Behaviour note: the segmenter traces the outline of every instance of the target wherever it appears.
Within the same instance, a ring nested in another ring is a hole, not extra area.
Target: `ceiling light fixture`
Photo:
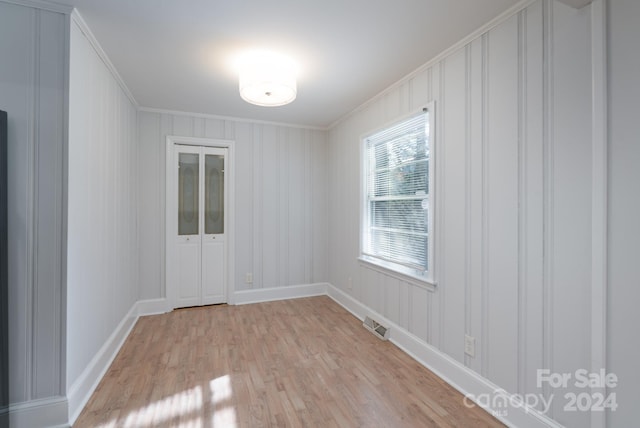
[[[284,56],[270,52],[259,51],[246,55],[240,63],[239,82],[239,91],[242,98],[249,103],[260,106],[280,106],[288,104],[295,100],[297,93],[296,75],[297,71],[296,64],[290,59]]]

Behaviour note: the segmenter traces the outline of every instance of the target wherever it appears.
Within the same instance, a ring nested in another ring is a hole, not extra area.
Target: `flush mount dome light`
[[[296,77],[297,68],[294,62],[287,57],[273,53],[260,51],[252,53],[243,58],[240,65],[239,80],[239,91],[242,98],[249,103],[260,106],[280,106],[288,104],[295,100],[297,94]]]

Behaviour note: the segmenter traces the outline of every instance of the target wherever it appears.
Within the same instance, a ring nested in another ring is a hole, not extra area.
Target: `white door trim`
[[[230,140],[176,136],[168,135],[166,139],[166,164],[165,169],[166,173],[165,190],[165,296],[170,310],[174,308],[177,290],[171,288],[169,279],[173,277],[174,266],[168,261],[173,260],[174,247],[170,238],[173,231],[171,225],[175,225],[177,221],[174,210],[172,210],[169,202],[173,196],[174,176],[174,170],[173,166],[175,149],[176,145],[225,148],[228,150],[227,157],[227,169],[231,172],[224,177],[228,185],[227,189],[228,193],[227,198],[228,203],[225,221],[226,225],[227,257],[226,294],[228,303],[234,304],[235,262],[235,141]]]

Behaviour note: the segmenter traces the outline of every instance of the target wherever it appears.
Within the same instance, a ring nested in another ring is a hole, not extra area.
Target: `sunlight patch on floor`
[[[225,375],[209,381],[209,385],[212,399],[212,404],[218,404],[232,397],[232,390],[230,377],[229,375]]]
[[[216,407],[213,413],[212,422],[212,427],[226,427],[233,428],[237,427],[236,414],[235,408],[231,406],[222,407],[221,409],[216,408],[224,402],[231,399],[233,392],[231,384],[231,380],[229,375],[225,375],[217,378],[210,381],[209,385],[211,394],[211,403]]]
[[[151,426],[172,420],[177,417],[194,413],[202,410],[203,402],[203,395],[201,386],[183,391],[152,403],[129,414],[124,423],[124,427],[129,428]]]
[[[237,428],[236,412],[234,407],[226,407],[219,410],[215,409],[212,421],[212,427]]]
[[[200,385],[156,401],[129,413],[123,421],[116,418],[106,423],[100,425],[95,428],[113,428],[117,426],[128,428],[135,428],[165,426],[169,425],[182,428],[194,428],[215,427],[234,428],[238,427],[236,409],[230,404],[233,394],[230,375],[225,375],[209,381],[209,391],[204,391]],[[211,410],[210,419],[206,414],[205,402]]]

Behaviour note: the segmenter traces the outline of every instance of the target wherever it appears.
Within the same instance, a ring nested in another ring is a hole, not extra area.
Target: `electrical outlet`
[[[352,282],[352,278],[350,276],[348,279],[347,289],[350,290],[352,290],[353,286]]]
[[[252,273],[246,273],[245,280],[246,283],[248,284],[252,284],[253,282],[253,277]]]
[[[475,357],[475,338],[471,336],[465,334],[464,350],[465,354],[471,357]]]

